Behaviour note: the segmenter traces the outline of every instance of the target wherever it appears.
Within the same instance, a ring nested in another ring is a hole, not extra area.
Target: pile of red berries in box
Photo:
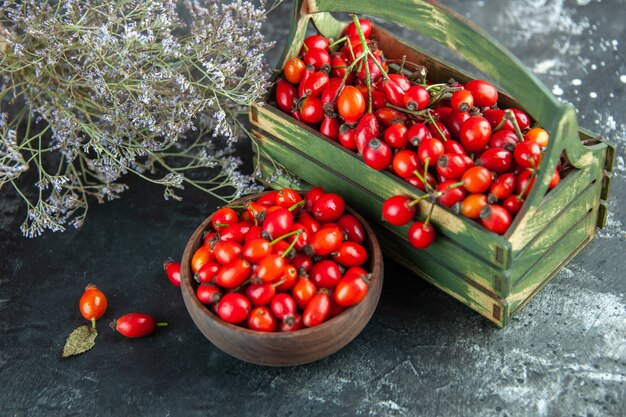
[[[498,109],[498,92],[492,84],[483,80],[475,80],[462,84],[452,80],[447,83],[434,84],[427,81],[425,68],[405,60],[387,60],[375,41],[369,39],[372,27],[371,21],[355,18],[345,31],[344,37],[333,42],[320,35],[312,35],[305,39],[300,56],[288,59],[283,69],[283,77],[276,82],[275,99],[279,108],[350,150],[357,152],[368,166],[376,170],[388,170],[425,193],[420,199],[400,195],[388,199],[383,206],[382,217],[392,225],[401,226],[414,221],[418,202],[425,199],[449,208],[499,234],[504,234],[520,209],[535,180],[549,135],[544,129],[532,125],[529,116],[520,109]],[[427,214],[425,221],[415,221],[408,230],[408,240],[416,249],[428,248],[435,238],[435,231]],[[558,168],[554,173],[549,188],[556,186],[561,179]]]
[[[337,194],[327,193],[320,187],[314,187],[303,197],[292,189],[285,189],[267,193],[241,207],[229,206],[217,210],[212,217],[212,229],[206,233],[203,244],[193,255],[190,266],[197,282],[196,296],[224,321],[260,331],[292,331],[321,324],[364,299],[368,292],[370,275],[363,267],[370,256],[363,244],[366,237],[364,227],[356,217],[346,212],[344,199]],[[169,277],[179,271],[179,264],[169,263],[165,267]]]

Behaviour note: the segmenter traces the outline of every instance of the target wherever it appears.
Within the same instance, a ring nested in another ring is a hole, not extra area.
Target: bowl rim
[[[214,324],[227,330],[265,339],[281,339],[298,337],[327,331],[341,321],[349,321],[362,310],[366,310],[370,306],[361,302],[346,309],[336,316],[317,326],[299,329],[295,331],[285,332],[265,332],[254,330],[224,321],[199,301],[195,294],[190,267],[191,256],[202,244],[196,246],[199,239],[201,241],[202,235],[211,224],[212,216],[221,207],[217,207],[195,230],[186,244],[181,262],[181,289],[187,309],[191,308],[190,304],[210,320]],[[357,212],[346,204],[345,211],[356,217],[363,226],[371,251],[368,261],[371,266],[371,276],[370,287],[366,296],[376,297],[371,307],[373,315],[379,301],[384,277],[384,266],[382,252],[377,237],[368,222]],[[275,191],[266,191],[258,193],[251,194],[232,201],[223,207],[248,202]],[[303,192],[298,192],[303,196]]]

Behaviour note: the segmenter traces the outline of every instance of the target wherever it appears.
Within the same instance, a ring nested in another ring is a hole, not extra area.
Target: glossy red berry
[[[506,199],[509,196],[515,191],[516,179],[515,174],[511,173],[504,173],[496,178],[492,183],[490,189],[489,198],[492,203],[497,201]]]
[[[107,309],[108,303],[107,299],[104,293],[92,284],[88,284],[79,301],[79,309],[82,316],[87,320],[94,322],[102,317],[105,313]]]
[[[334,301],[341,306],[345,307],[357,304],[365,298],[369,289],[369,277],[365,270],[358,268],[350,268],[339,282],[333,294]]]
[[[285,80],[280,79],[276,84],[276,101],[279,108],[285,112],[289,113],[291,112],[298,97],[298,92],[295,86]]]
[[[322,103],[320,99],[316,97],[307,97],[301,101],[299,109],[302,120],[308,123],[317,123],[321,122],[324,118],[325,114]]]
[[[412,111],[417,111],[422,110],[426,108],[430,100],[430,95],[428,91],[423,87],[418,85],[414,85],[409,88],[405,93],[403,103],[405,107]]]
[[[471,91],[467,90],[458,90],[453,93],[451,99],[451,104],[452,108],[458,111],[463,112],[468,112],[474,105],[474,99]]]
[[[429,247],[433,242],[435,238],[436,233],[434,228],[431,223],[426,224],[421,221],[417,221],[412,224],[408,231],[408,240],[411,245],[417,249],[425,249]]]
[[[250,300],[252,306],[257,306],[268,305],[276,294],[276,287],[272,284],[252,284],[246,288],[245,293],[246,297]]]
[[[263,283],[270,283],[275,281],[283,275],[286,266],[286,262],[284,258],[279,255],[275,254],[270,254],[261,260],[258,264],[256,269],[255,274]]]
[[[293,214],[287,209],[279,206],[277,209],[267,213],[262,225],[262,230],[268,234],[273,240],[289,232],[293,224]]]
[[[414,218],[416,211],[415,206],[411,206],[410,204],[412,200],[409,197],[398,195],[389,198],[383,203],[382,212],[382,216],[384,220],[395,226],[402,226],[408,223]]]
[[[516,195],[512,195],[508,197],[507,197],[502,204],[505,209],[513,216],[517,214],[521,208],[524,202],[524,200],[520,198]]]
[[[320,197],[325,194],[323,187],[317,186],[312,188],[306,193],[304,197],[305,203],[304,209],[309,212],[313,211],[313,206]]]
[[[474,100],[474,104],[478,107],[490,107],[496,104],[498,99],[498,93],[496,88],[490,83],[484,80],[473,80],[465,84],[464,88],[471,92]]]
[[[280,322],[279,327],[279,332],[288,332],[298,330],[304,327],[302,320],[302,314],[297,313],[291,318],[287,318],[287,320]]]
[[[362,93],[356,87],[350,86],[346,86],[338,97],[337,104],[337,108],[340,115],[347,123],[357,123],[364,113],[366,108],[366,100]]]
[[[315,284],[316,288],[320,288],[333,289],[337,284],[341,277],[341,273],[338,265],[333,261],[326,259],[314,264],[309,272],[311,281]]]
[[[433,138],[426,138],[420,142],[417,153],[420,161],[425,165],[430,166],[437,164],[439,157],[443,155],[445,151],[444,145],[440,140]]]
[[[280,293],[275,295],[271,301],[270,306],[272,312],[277,319],[283,321],[288,317],[292,317],[295,315],[297,308],[296,302],[293,297],[284,293]]]
[[[277,330],[278,325],[278,321],[273,315],[271,311],[267,307],[259,306],[252,309],[250,313],[247,320],[248,328],[253,330],[265,332],[273,332]]]
[[[112,326],[116,331],[125,336],[131,338],[144,337],[154,332],[157,326],[161,326],[168,325],[165,323],[159,323],[150,315],[142,313],[129,313],[120,317],[113,322]]]
[[[362,154],[364,163],[375,170],[382,170],[387,168],[392,161],[393,153],[390,147],[387,143],[381,141],[377,138],[371,139],[364,149]]]
[[[487,205],[481,210],[480,214],[481,224],[488,229],[500,235],[504,234],[512,222],[511,214],[503,207],[498,205]]]
[[[359,19],[360,28],[363,34],[366,39],[370,36],[372,29],[372,22],[366,19]],[[354,38],[359,39],[359,35],[356,27],[353,21],[346,27],[344,34],[346,36],[349,38]]]
[[[222,296],[220,289],[216,286],[212,284],[205,284],[199,285],[196,289],[196,295],[199,301],[204,304],[209,305],[219,302]]]
[[[305,276],[300,276],[296,283],[292,289],[292,295],[298,306],[302,309],[306,308],[306,307],[310,301],[315,295],[317,293],[317,289],[315,285],[309,278],[306,274]]]
[[[330,55],[326,49],[316,48],[310,48],[305,54],[303,58],[304,63],[308,66],[312,66],[318,71],[328,73],[330,72],[331,60]]]
[[[309,36],[303,41],[304,46],[306,47],[305,50],[309,50],[313,48],[316,48],[324,50],[329,48],[329,40],[323,36],[318,34],[313,35]]]
[[[462,175],[461,180],[463,181],[465,189],[470,193],[483,193],[487,191],[491,185],[493,178],[493,174],[487,169],[481,166],[475,166],[470,168]]]
[[[307,327],[313,327],[322,324],[328,317],[330,311],[331,303],[330,297],[327,292],[321,291],[313,297],[304,310],[302,317],[303,317],[303,324]]]
[[[437,186],[436,191],[441,194],[436,198],[440,204],[446,207],[451,207],[460,202],[464,199],[467,193],[464,188],[465,187],[457,186],[459,184],[454,180],[449,180],[441,183]]]
[[[247,260],[239,258],[224,266],[219,270],[215,278],[215,283],[224,288],[231,289],[241,285],[250,275],[252,270],[251,265]]]
[[[166,261],[163,266],[167,276],[170,282],[175,286],[180,287],[181,285],[180,266],[180,262]]]
[[[238,214],[232,209],[228,207],[225,207],[218,210],[213,214],[212,219],[212,225],[214,230],[219,232],[229,226],[238,222],[239,218]]]
[[[337,220],[336,224],[342,228],[344,234],[348,241],[354,242],[360,244],[364,242],[365,238],[365,232],[364,228],[362,224],[354,215],[350,214],[345,214]]]
[[[431,133],[427,126],[423,123],[416,123],[409,128],[407,132],[407,137],[410,143],[414,146],[419,146],[422,140],[432,137]]]
[[[467,152],[476,153],[481,151],[485,148],[489,141],[491,136],[491,127],[488,121],[483,116],[472,116],[465,121],[461,127],[460,133],[459,135],[461,143]]]
[[[343,198],[337,194],[331,193],[327,193],[322,196],[314,203],[312,213],[315,219],[322,222],[333,222],[340,218],[343,214],[345,209],[345,202]]]
[[[204,265],[200,269],[194,276],[194,279],[201,284],[208,284],[213,283],[217,274],[221,267],[220,263],[214,262],[209,262]]]
[[[513,157],[512,153],[505,149],[501,148],[488,148],[475,161],[476,165],[482,166],[495,173],[500,174],[507,172],[511,167],[513,161]]]
[[[457,179],[461,178],[467,168],[464,158],[460,155],[452,154],[443,154],[438,158],[437,163],[437,171],[440,175],[448,180]]]
[[[541,147],[536,141],[532,141],[528,140],[520,143],[515,147],[514,154],[515,160],[519,166],[526,168],[536,168],[540,165],[542,151]]]
[[[242,323],[246,320],[251,309],[250,301],[243,295],[239,293],[234,292],[228,293],[223,296],[217,305],[217,313],[220,318],[225,321],[234,324]]]
[[[240,258],[242,250],[242,246],[234,241],[220,241],[215,244],[213,251],[213,254],[216,261],[222,265],[226,265],[234,261],[235,259]]]
[[[323,228],[314,233],[309,240],[308,244],[304,251],[305,254],[312,256],[312,255],[319,256],[325,256],[337,250],[343,241],[343,234],[341,228],[337,226],[327,228]]]
[[[408,130],[403,123],[396,123],[386,128],[384,135],[384,139],[386,143],[390,146],[394,148],[399,149],[406,147],[409,143],[407,133]]]
[[[342,242],[337,249],[331,255],[334,261],[345,268],[358,267],[363,265],[369,257],[366,249],[360,244],[353,242]]]
[[[423,171],[423,169],[416,153],[408,149],[404,149],[397,152],[394,156],[392,162],[392,168],[396,175],[400,177],[405,179],[413,175],[415,170]]]

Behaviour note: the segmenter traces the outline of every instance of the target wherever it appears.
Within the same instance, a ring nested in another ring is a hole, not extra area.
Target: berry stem
[[[270,244],[272,246],[282,240],[283,240],[288,237],[298,234],[298,235],[302,233],[303,232],[301,229],[297,229],[299,230],[292,231],[285,234],[271,241]]]
[[[408,203],[408,207],[412,207],[416,205],[420,203],[419,202],[429,197],[429,194],[425,194],[415,199]]]
[[[330,44],[329,44],[328,48],[330,49],[339,44],[349,39],[347,38],[349,37],[345,36],[338,39]]]
[[[287,279],[283,279],[273,284],[270,285],[272,286],[270,287],[275,288],[281,285],[287,281]]]
[[[517,195],[518,200],[522,200],[525,195],[533,182],[534,179],[537,175],[538,170],[533,170],[533,172],[529,178],[527,183],[518,196]]]
[[[424,223],[424,227],[428,225],[430,221],[434,208],[435,204],[433,203],[435,202],[431,203],[430,211],[429,212]]]
[[[244,286],[250,283],[252,279],[248,278],[238,286],[233,289],[232,292],[237,292]]]
[[[444,142],[448,140],[447,139],[437,124],[436,121],[429,110],[426,113],[427,118],[429,121],[435,128]]]
[[[164,327],[168,326],[168,323],[166,322],[159,322],[155,325],[157,325],[157,327]]]
[[[293,204],[292,206],[288,208],[289,209],[287,210],[291,212],[299,207],[303,206],[306,203],[304,202],[306,201],[302,200],[297,203]]]
[[[413,111],[406,108],[394,105],[390,103],[386,103],[386,107],[387,107],[409,114],[418,117],[423,118],[427,114],[428,110]]]
[[[91,319],[92,328],[95,329],[96,329],[96,319],[97,318],[93,317]]]
[[[522,142],[524,141],[524,137],[522,133],[516,118],[515,115],[511,109],[506,109],[505,112],[505,118],[509,120],[510,120],[514,127],[514,129],[519,141]]]
[[[370,55],[366,40],[362,31],[358,17],[354,14],[352,17],[360,39],[363,53],[364,52],[368,51],[364,61],[366,76],[366,83],[368,94],[368,113],[372,113],[372,104],[371,81],[368,60],[368,55]]]
[[[299,229],[293,232],[296,232],[298,236],[296,237],[282,254],[281,257],[284,258],[286,257],[293,248],[298,240],[299,236],[303,231]]]
[[[446,188],[451,189],[452,189],[460,187],[464,185],[464,183],[463,181],[459,181],[459,182],[451,184]]]

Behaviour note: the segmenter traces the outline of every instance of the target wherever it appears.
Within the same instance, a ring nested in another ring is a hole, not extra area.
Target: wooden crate
[[[263,177],[275,188],[293,184],[277,170],[274,161],[308,184],[323,185],[326,190],[343,195],[349,204],[371,220],[387,255],[500,326],[504,326],[553,276],[595,236],[596,229],[604,224],[614,149],[611,144],[577,127],[575,108],[559,103],[543,85],[518,60],[491,38],[451,11],[434,2],[415,0],[397,0],[383,7],[376,1],[323,0],[295,1],[293,21],[279,69],[289,57],[297,56],[310,20],[326,37],[337,38],[346,24],[335,20],[329,12],[355,12],[384,18],[420,32],[444,44],[502,85],[499,104],[524,109],[552,135],[535,183],[522,209],[505,235],[494,234],[476,223],[437,205],[430,220],[439,230],[434,245],[425,250],[415,250],[406,239],[407,226],[399,228],[380,221],[382,202],[391,196],[401,194],[417,198],[423,193],[391,173],[370,169],[355,152],[348,150],[273,106],[271,92],[266,105],[251,107],[250,119],[254,126]],[[475,78],[403,41],[375,26],[372,36],[389,59],[400,59],[406,54],[407,60],[427,66],[429,80],[442,83],[452,77],[462,82]],[[566,175],[558,186],[546,194],[551,175],[563,153],[574,168]],[[431,203],[421,201],[419,215],[422,220]]]

